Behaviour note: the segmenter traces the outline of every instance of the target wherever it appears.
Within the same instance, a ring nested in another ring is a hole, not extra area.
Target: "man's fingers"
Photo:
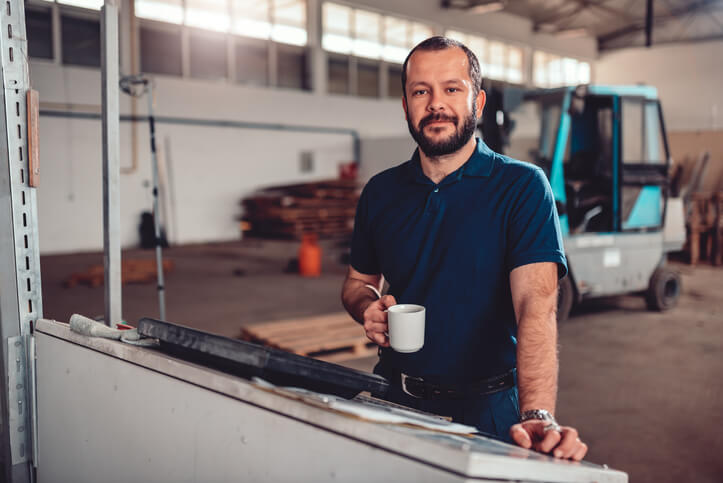
[[[510,434],[514,442],[518,445],[524,448],[529,449],[532,445],[532,441],[528,433],[521,424],[514,424],[510,429]]]
[[[389,346],[388,339],[387,335],[383,333],[372,333],[370,338],[369,333],[367,333],[367,336],[374,342],[383,347],[387,347]]]
[[[365,321],[376,322],[381,322],[386,323],[387,319],[387,314],[379,309],[375,311],[368,311],[365,315]]]
[[[549,453],[552,449],[556,447],[559,442],[561,438],[561,434],[558,431],[550,430],[545,433],[543,438],[541,442],[536,445],[535,449],[544,453]]]
[[[578,432],[574,428],[564,427],[562,430],[562,436],[559,444],[554,448],[553,455],[557,458],[562,458],[567,459],[572,457],[577,451],[581,442],[578,437]]]
[[[584,442],[580,442],[578,450],[572,455],[572,459],[575,461],[581,461],[587,453],[588,449],[588,447]]]
[[[523,434],[532,441],[531,445],[534,450],[544,453],[550,454],[556,458],[580,461],[587,453],[588,449],[587,445],[580,440],[578,432],[575,428],[566,426],[561,427],[559,431],[551,429],[546,432],[544,428],[550,425],[543,421],[527,421],[527,422],[511,426],[510,433],[514,441],[520,446],[527,448],[530,446],[523,444],[524,438]],[[522,427],[518,431],[517,427]]]
[[[366,322],[364,325],[365,332],[382,333],[388,332],[388,324],[385,322]]]
[[[388,333],[388,326],[386,322],[372,322],[367,320],[364,324],[365,333],[368,339],[377,344],[383,347],[388,347],[389,345],[387,331]]]
[[[381,303],[383,307],[383,309],[387,309],[392,306],[396,305],[396,301],[394,297],[391,295],[384,295],[380,300]]]

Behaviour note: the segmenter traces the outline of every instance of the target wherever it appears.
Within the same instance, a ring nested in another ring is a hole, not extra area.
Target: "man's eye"
[[[446,90],[448,90],[448,92],[452,92],[452,93],[460,91],[459,90],[459,89],[455,87],[450,87]]]
[[[428,91],[424,90],[420,89],[421,90],[415,90],[412,94],[416,96],[425,94]]]

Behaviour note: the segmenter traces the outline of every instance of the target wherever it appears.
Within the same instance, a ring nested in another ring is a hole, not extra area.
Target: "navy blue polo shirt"
[[[493,152],[478,138],[476,150],[465,164],[436,184],[423,174],[417,150],[409,161],[375,175],[364,188],[357,207],[351,254],[351,267],[364,274],[383,274],[397,303],[419,304],[426,307],[425,346],[416,353],[400,354],[387,347],[382,350],[377,372],[383,374],[396,369],[411,375],[443,380],[450,383],[471,382],[500,374],[516,366],[516,323],[510,291],[509,274],[516,267],[535,262],[556,262],[560,278],[567,271],[559,222],[550,185],[541,169],[531,164],[518,161]]]

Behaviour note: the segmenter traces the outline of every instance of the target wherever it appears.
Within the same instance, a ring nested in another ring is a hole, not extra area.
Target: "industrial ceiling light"
[[[469,7],[468,10],[469,13],[478,14],[484,14],[499,11],[504,9],[506,5],[506,1],[483,1],[481,2],[476,2]]]
[[[507,0],[442,0],[441,4],[443,8],[464,10],[469,13],[476,14],[484,14],[497,11],[504,9],[507,3]]]

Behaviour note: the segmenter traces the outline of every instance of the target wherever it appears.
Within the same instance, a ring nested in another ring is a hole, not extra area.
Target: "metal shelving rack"
[[[2,481],[34,481],[33,467],[37,464],[35,445],[34,364],[29,363],[34,357],[34,347],[31,335],[33,323],[42,316],[41,283],[38,244],[37,202],[36,189],[38,172],[37,159],[30,150],[38,147],[27,140],[35,134],[28,120],[28,110],[37,109],[37,103],[28,102],[30,86],[24,8],[22,0],[6,0],[0,7],[0,78],[3,88],[0,94],[0,281],[0,348],[3,377],[0,383],[1,398],[0,405]]]

